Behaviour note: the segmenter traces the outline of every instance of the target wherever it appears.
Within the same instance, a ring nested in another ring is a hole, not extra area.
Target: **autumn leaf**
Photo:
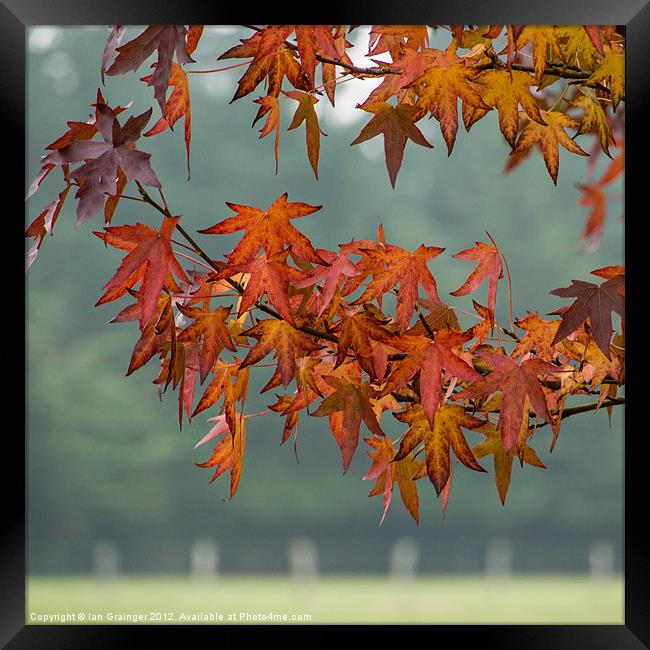
[[[172,63],[168,82],[174,89],[166,103],[165,115],[158,120],[143,136],[148,137],[162,132],[169,128],[173,128],[174,124],[182,117],[184,118],[184,136],[186,149],[188,181],[190,177],[190,156],[191,134],[191,120],[192,120],[188,79],[186,72],[179,64]],[[154,75],[148,75],[140,80],[149,83]]]
[[[375,389],[367,382],[355,383],[332,375],[324,378],[327,383],[335,389],[334,393],[323,400],[318,408],[311,415],[317,417],[341,413],[338,430],[334,430],[336,440],[340,448],[342,457],[344,474],[348,471],[349,466],[358,444],[358,439],[361,421],[365,424],[369,431],[376,436],[384,436],[372,407],[370,399],[377,396]]]
[[[252,92],[263,80],[267,79],[267,94],[277,98],[281,92],[282,81],[285,76],[294,87],[305,90],[309,90],[309,84],[303,77],[301,67],[295,56],[294,51],[287,46],[284,41],[293,32],[293,27],[289,25],[281,26],[267,26],[249,38],[242,41],[242,45],[231,48],[220,56],[219,60],[230,58],[246,58],[253,57],[252,61],[238,83],[238,87],[230,103]]]
[[[300,126],[304,121],[306,130],[306,142],[308,158],[316,179],[318,179],[318,165],[320,146],[320,134],[327,135],[320,128],[317,115],[314,108],[315,104],[318,103],[318,99],[309,93],[294,90],[289,92],[282,91],[284,95],[298,102],[298,106],[295,112],[291,123],[288,130],[292,130]]]
[[[386,103],[377,103],[363,108],[374,115],[351,144],[359,144],[380,135],[384,136],[384,146],[385,158],[391,184],[394,189],[399,170],[401,166],[407,138],[418,144],[429,148],[433,147],[425,138],[419,129],[414,123],[419,112],[416,107],[404,104],[399,104],[395,107]]]
[[[185,412],[189,422],[191,423],[193,406],[195,394],[197,379],[199,373],[198,362],[198,341],[194,340],[185,347],[185,351],[184,368],[178,393],[178,411],[179,427],[182,431],[183,412]]]
[[[612,44],[612,46],[607,47],[605,53],[605,58],[601,66],[586,80],[585,84],[592,85],[600,83],[605,84],[610,89],[612,106],[615,111],[624,96],[625,84],[625,53],[623,48],[619,45]]]
[[[545,125],[537,101],[530,92],[530,87],[535,84],[535,79],[527,73],[519,71],[490,70],[481,73],[474,81],[478,84],[482,100],[489,106],[497,109],[499,117],[499,127],[504,137],[511,147],[515,146],[520,121],[518,108],[520,105],[528,117],[541,125]],[[465,126],[468,130],[477,121],[487,114],[488,110],[468,104],[463,104],[463,114]]]
[[[310,274],[307,278],[294,282],[293,285],[297,288],[303,288],[314,285],[322,280],[322,287],[318,299],[319,308],[317,314],[320,317],[330,304],[338,286],[341,278],[347,278],[357,276],[359,272],[355,265],[349,258],[348,254],[341,252],[337,254],[324,249],[318,249],[317,253],[328,266],[318,265]]]
[[[126,29],[126,25],[114,25],[111,30],[105,44],[102,56],[101,69],[101,75],[102,85],[105,85],[105,75],[108,63],[113,57],[117,48],[119,45]]]
[[[451,474],[451,462],[450,453],[452,448],[457,459],[472,470],[486,472],[477,462],[465,438],[461,428],[476,429],[484,423],[466,413],[462,407],[455,405],[442,405],[436,410],[434,426],[431,427],[422,407],[417,404],[403,411],[392,414],[399,421],[409,425],[409,429],[404,436],[394,461],[399,461],[407,457],[416,446],[424,442],[426,468],[427,474],[438,495],[442,492]]]
[[[343,379],[360,380],[361,376],[356,363],[350,363],[337,369],[328,361],[311,357],[303,357],[296,362],[296,380],[297,388],[293,395],[278,395],[278,401],[268,407],[273,411],[285,417],[285,421],[281,443],[284,444],[293,430],[297,432],[298,420],[300,411],[307,409],[317,399],[333,393],[335,389],[325,381],[323,377],[334,375]],[[307,381],[301,369],[301,364],[307,365],[310,369],[311,379]]]
[[[210,457],[202,463],[195,463],[199,467],[204,468],[217,467],[210,481],[210,483],[226,472],[230,471],[230,498],[232,499],[237,489],[241,476],[242,466],[246,445],[246,420],[243,414],[237,414],[235,421],[235,429],[231,436],[226,430],[220,435],[224,435],[223,439],[216,445]]]
[[[425,336],[400,336],[394,346],[406,353],[406,358],[395,365],[387,379],[382,390],[383,394],[395,391],[404,386],[419,372],[419,385],[422,407],[429,423],[433,428],[435,414],[442,401],[443,370],[447,381],[452,376],[462,380],[475,381],[481,378],[480,374],[453,351],[469,339],[468,335],[447,331],[439,331],[433,340]]]
[[[203,383],[220,353],[225,348],[233,352],[237,351],[233,344],[225,322],[229,315],[232,307],[220,306],[213,310],[207,308],[185,307],[178,304],[178,309],[186,317],[194,320],[191,324],[181,332],[178,338],[179,343],[187,343],[194,340],[200,341],[199,358],[199,366],[201,383]]]
[[[25,232],[25,237],[30,237],[34,238],[34,242],[26,254],[25,269],[27,271],[35,260],[43,243],[47,234],[52,235],[54,226],[60,214],[71,185],[68,184],[59,194],[57,198],[49,204],[45,208],[32,222]]]
[[[296,359],[317,350],[323,347],[314,342],[312,337],[296,329],[287,322],[268,318],[242,333],[242,335],[255,338],[259,341],[249,352],[239,367],[245,368],[257,363],[273,351],[278,363],[278,368],[281,374],[282,382],[285,387],[294,378],[296,367]]]
[[[540,85],[544,76],[547,60],[554,55],[559,58],[561,57],[561,52],[558,40],[558,35],[554,26],[550,25],[535,26],[533,25],[526,25],[521,31],[516,39],[516,49],[520,50],[526,45],[530,43],[531,45],[533,61],[535,72],[535,81]]]
[[[238,214],[221,221],[208,229],[198,230],[203,234],[229,234],[242,230],[246,231],[240,241],[228,257],[230,265],[241,265],[252,261],[263,247],[269,257],[284,253],[286,245],[291,252],[310,262],[320,264],[324,263],[312,246],[309,239],[292,226],[290,220],[310,215],[319,210],[323,206],[314,206],[298,202],[288,202],[288,194],[286,193],[277,199],[265,210],[248,206],[227,202],[226,205]]]
[[[118,168],[122,170],[127,179],[137,181],[148,186],[160,187],[160,183],[149,162],[151,155],[136,149],[134,145],[151,116],[151,109],[135,117],[130,117],[122,127],[117,120],[115,111],[104,104],[98,104],[97,109],[99,115],[97,127],[105,142],[74,139],[67,145],[54,151],[42,160],[43,164],[66,165],[72,163],[85,163],[71,172],[70,177],[81,183],[75,195],[79,200],[77,207],[77,226],[92,218],[103,204],[107,195],[117,195]]]
[[[557,366],[537,358],[528,359],[519,364],[512,358],[486,351],[479,351],[478,355],[495,369],[487,377],[474,383],[468,388],[454,395],[454,400],[476,399],[486,397],[498,391],[503,394],[498,424],[505,449],[509,451],[513,448],[522,425],[525,403],[528,396],[537,415],[552,425],[553,419],[548,408],[547,401],[538,378],[540,376],[554,375],[558,370]]]
[[[380,525],[384,520],[393,495],[394,484],[397,483],[402,501],[414,520],[419,524],[419,508],[417,487],[414,476],[423,462],[416,459],[410,454],[400,461],[393,462],[396,451],[390,438],[383,436],[363,439],[372,449],[367,453],[373,462],[368,472],[363,476],[363,480],[377,480],[369,495],[370,497],[382,494],[383,498],[383,512]]]
[[[415,80],[411,86],[418,95],[417,106],[429,112],[440,124],[440,128],[448,149],[448,156],[452,152],[458,128],[458,98],[475,108],[480,108],[486,111],[492,109],[482,99],[475,86],[471,83],[477,75],[477,71],[473,67],[468,60],[459,57],[451,51],[445,52],[437,50],[426,50],[434,59],[432,64],[421,77]]]
[[[601,35],[601,29],[599,25],[583,25],[582,27],[596,50],[601,56],[605,56],[605,52],[603,46]]]
[[[249,369],[241,366],[241,361],[236,358],[234,363],[227,363],[218,359],[211,370],[213,374],[213,378],[208,385],[193,412],[192,417],[211,407],[224,397],[222,412],[232,433],[235,429],[236,401],[243,401],[247,393],[249,378]]]
[[[166,108],[165,99],[170,80],[174,54],[179,65],[195,62],[187,52],[187,28],[183,25],[151,25],[135,38],[121,46],[117,47],[117,56],[114,62],[105,72],[109,75],[117,75],[136,70],[157,50],[157,60],[155,70],[147,84],[154,87],[154,95],[161,109],[162,115],[166,118]]]
[[[116,190],[115,194],[107,196],[104,206],[104,220],[105,224],[109,225],[121,198],[125,187],[128,182],[128,180],[123,171],[118,167],[117,171]]]
[[[351,314],[345,314],[333,328],[338,337],[336,367],[342,365],[350,352],[354,353],[362,367],[371,376],[376,378],[375,359],[375,349],[372,345],[373,341],[390,345],[393,338],[391,332],[384,327],[386,323],[379,320],[365,309]]]
[[[599,387],[603,381],[608,376],[616,380],[620,377],[621,367],[617,355],[611,355],[609,359],[595,343],[593,338],[582,328],[575,340],[566,339],[561,342],[557,346],[561,353],[580,364],[576,373],[584,383],[589,383],[592,389]]]
[[[422,317],[426,321],[428,328],[435,332],[443,330],[447,330],[455,332],[460,332],[461,328],[457,317],[455,311],[451,306],[443,304],[436,304],[433,300],[420,299],[419,304],[423,307],[428,310],[428,313],[423,313]],[[420,318],[406,333],[412,335],[425,335],[429,333]]]
[[[575,129],[579,127],[579,122],[563,113],[556,111],[542,111],[542,116],[545,126],[531,120],[527,122],[518,137],[511,155],[521,154],[535,145],[541,149],[547,169],[554,183],[556,185],[559,167],[559,145],[572,153],[583,156],[590,156],[578,144],[567,135],[564,129]]]
[[[597,134],[601,145],[602,150],[608,157],[612,158],[609,148],[610,144],[614,144],[614,140],[609,122],[602,103],[594,91],[589,88],[582,88],[571,100],[571,104],[584,110],[575,137],[583,134],[592,132]]]
[[[427,266],[427,262],[442,253],[445,249],[433,246],[420,245],[413,253],[395,245],[387,245],[381,249],[366,251],[363,266],[364,273],[372,275],[372,280],[361,296],[354,303],[359,304],[380,298],[394,287],[399,284],[396,314],[398,327],[402,331],[408,327],[418,295],[418,285],[422,285],[429,298],[440,304],[435,280]]]
[[[303,279],[306,275],[297,269],[286,264],[287,252],[271,257],[264,254],[260,255],[248,263],[244,264],[228,266],[214,277],[218,280],[228,278],[240,273],[251,274],[239,303],[238,317],[251,309],[262,295],[266,294],[271,304],[275,307],[282,318],[292,325],[295,323],[289,295],[290,283]]]
[[[298,52],[300,56],[301,68],[308,80],[312,90],[315,83],[315,70],[317,63],[317,54],[322,53],[335,60],[339,58],[339,52],[335,44],[331,26],[327,25],[294,25]]]
[[[625,274],[625,266],[621,265],[612,265],[604,267],[591,271],[591,275],[592,274],[597,276],[608,280]],[[619,292],[624,294],[624,286],[619,287]]]
[[[278,173],[279,161],[279,152],[280,122],[281,114],[279,102],[277,97],[269,96],[259,98],[253,101],[261,106],[260,107],[253,122],[253,125],[266,114],[268,116],[262,129],[260,129],[260,140],[275,131],[275,137],[274,146],[276,173]]]
[[[171,237],[180,217],[173,217],[163,219],[160,231],[141,224],[105,228],[105,242],[114,245],[109,236],[114,235],[127,241],[134,246],[124,259],[114,275],[104,286],[106,290],[121,288],[128,284],[129,278],[144,265],[146,266],[142,279],[138,300],[140,307],[140,324],[143,328],[153,315],[157,301],[170,271],[180,280],[189,282],[189,279],[177,260],[171,246]]]
[[[568,287],[555,289],[550,294],[566,298],[573,297],[577,298],[562,315],[562,321],[553,340],[554,345],[576,331],[585,320],[589,318],[593,339],[606,357],[610,359],[610,343],[613,332],[611,316],[612,310],[620,316],[624,316],[625,302],[624,296],[619,293],[618,289],[624,286],[625,278],[623,273],[599,285],[579,280],[572,280],[572,284]]]
[[[73,140],[92,140],[98,131],[98,121],[100,116],[98,106],[106,104],[100,89],[97,89],[96,103],[92,105],[95,109],[95,115],[90,117],[87,122],[75,121],[67,121],[68,130],[61,136],[45,147],[46,150],[53,151],[59,150],[73,142]],[[25,200],[29,200],[38,189],[43,181],[56,166],[53,162],[42,164],[42,167],[28,190]],[[112,110],[116,116],[126,108],[119,106]],[[69,165],[64,165],[63,169],[65,178],[68,179]]]
[[[384,74],[381,84],[374,89],[359,107],[366,111],[370,106],[386,102],[393,96],[401,97],[407,87],[422,76],[429,67],[434,64],[436,58],[433,50],[418,51],[405,46],[401,50],[401,54],[395,56],[392,63],[377,62],[384,68],[399,71],[399,74]]]
[[[386,52],[390,53],[392,59],[394,60],[406,49],[416,51],[427,46],[429,39],[427,25],[373,25],[370,32],[368,48],[368,56],[377,56]]]
[[[333,37],[333,42],[337,55],[333,59],[352,66],[352,62],[345,50],[353,45],[346,40],[345,25],[336,25]],[[322,78],[324,89],[332,106],[335,107],[335,93],[337,81],[336,76],[336,66],[331,63],[322,63]]]
[[[478,262],[478,266],[470,275],[460,288],[450,293],[454,296],[464,296],[476,290],[485,280],[489,280],[488,289],[488,306],[490,325],[494,328],[494,313],[498,280],[503,277],[500,250],[494,245],[489,245],[482,242],[476,242],[476,246],[462,251],[452,256],[457,259],[469,260]]]
[[[204,25],[189,25],[187,35],[187,52],[191,55],[196,49],[203,34],[204,29]]]
[[[606,215],[607,198],[604,190],[598,183],[590,184],[585,184],[579,183],[577,186],[581,193],[579,201],[579,205],[590,210],[579,239],[587,244],[586,252],[594,252],[599,246],[604,230]]]
[[[526,444],[525,437],[521,435],[520,449],[505,450],[500,433],[492,422],[486,422],[480,427],[474,430],[485,436],[485,440],[472,447],[472,452],[477,460],[489,455],[493,455],[493,462],[496,486],[501,501],[504,506],[510,484],[513,459],[517,456],[521,457],[523,463],[540,468],[546,468],[540,460],[534,450]]]
[[[154,356],[161,351],[164,343],[169,339],[172,322],[171,317],[171,305],[167,296],[162,295],[158,297],[154,313],[141,330],[141,333],[133,349],[126,375],[127,377],[150,361]],[[113,323],[140,320],[140,303],[137,302],[123,309],[109,322]]]
[[[526,316],[515,321],[515,325],[526,332],[526,333],[518,343],[510,355],[514,358],[520,357],[534,350],[536,357],[545,361],[552,362],[557,353],[553,348],[553,341],[560,323],[558,320],[550,321],[541,319],[537,312],[528,311]]]

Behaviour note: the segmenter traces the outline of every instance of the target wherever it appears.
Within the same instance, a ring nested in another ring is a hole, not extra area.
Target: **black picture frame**
[[[331,15],[288,14],[286,5],[275,6],[264,15],[244,18],[231,7],[193,0],[164,4],[150,0],[118,0],[92,4],[85,0],[0,0],[0,112],[0,135],[6,166],[2,186],[3,225],[17,235],[10,248],[18,258],[4,282],[16,293],[8,278],[22,270],[24,224],[16,216],[24,210],[25,168],[15,163],[20,157],[11,153],[25,147],[25,30],[32,25],[91,25],[164,23],[239,24],[262,18],[273,22],[332,23]],[[644,120],[650,97],[650,79],[647,71],[650,60],[650,2],[646,0],[546,0],[542,2],[500,0],[496,2],[436,0],[420,6],[412,2],[389,3],[382,1],[345,8],[337,3],[335,21],[348,23],[537,24],[614,24],[626,26],[626,129],[633,136],[626,138],[627,171],[625,185],[625,204],[641,206],[644,151],[648,145]],[[447,635],[457,644],[476,642],[480,647],[547,648],[632,649],[650,647],[650,549],[643,528],[648,512],[645,483],[648,434],[645,428],[626,427],[625,474],[625,617],[623,625],[438,626],[428,642],[440,644]],[[21,396],[4,399],[4,490],[0,563],[0,645],[10,648],[69,648],[140,647],[162,631],[168,643],[173,632],[180,632],[185,640],[198,633],[221,643],[235,632],[235,628],[222,628],[217,634],[208,626],[185,627],[123,626],[25,626],[25,519],[25,443],[18,428],[8,425]],[[633,394],[626,388],[626,422],[633,422],[637,407],[636,379],[645,360],[635,354],[642,318],[627,317],[626,331],[628,350],[626,371]],[[632,296],[632,312],[642,277],[641,254],[631,252],[635,244],[642,245],[642,235],[635,233],[646,214],[644,209],[626,223],[625,248],[628,296]],[[5,381],[14,388],[20,384],[15,378],[24,362],[25,330],[18,327],[18,334],[5,333],[2,346]],[[4,303],[16,324],[19,298]]]

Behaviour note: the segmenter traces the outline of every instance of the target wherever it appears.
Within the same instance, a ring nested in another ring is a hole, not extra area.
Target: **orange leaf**
[[[385,158],[391,184],[394,189],[397,176],[402,163],[406,141],[410,139],[417,144],[430,148],[434,147],[425,138],[414,122],[419,111],[416,107],[403,104],[394,107],[385,103],[366,106],[364,110],[374,113],[374,117],[365,125],[357,137],[351,144],[360,144],[381,134],[384,138],[384,146]]]
[[[500,251],[493,245],[489,245],[482,242],[476,242],[476,246],[462,251],[452,256],[457,259],[469,260],[478,262],[478,266],[469,276],[460,288],[449,294],[455,296],[464,296],[476,290],[485,280],[489,279],[488,290],[488,305],[489,317],[492,328],[494,327],[494,313],[498,281],[503,275]]]
[[[303,203],[291,203],[287,201],[289,195],[285,193],[265,210],[248,206],[226,202],[227,206],[238,214],[222,221],[209,228],[198,231],[203,234],[230,234],[241,230],[245,231],[240,242],[228,256],[230,265],[241,265],[252,261],[263,247],[269,257],[284,253],[286,245],[291,252],[312,263],[324,263],[312,246],[308,238],[291,225],[290,220],[312,214],[319,210],[322,206],[313,206]]]
[[[241,335],[255,338],[259,341],[249,352],[239,367],[245,368],[257,363],[274,350],[278,363],[278,368],[281,374],[282,382],[285,387],[293,378],[296,371],[296,359],[306,355],[323,347],[313,342],[310,336],[296,329],[287,322],[273,319],[266,319],[243,333]]]
[[[277,98],[272,96],[267,96],[259,98],[253,101],[261,106],[260,107],[253,122],[253,125],[261,118],[268,113],[267,119],[262,129],[260,129],[260,139],[264,138],[274,130],[276,131],[274,146],[276,169],[276,174],[278,173],[279,159],[280,119],[281,115],[279,103]]]
[[[215,447],[209,459],[202,463],[196,463],[197,467],[206,468],[218,466],[210,481],[211,483],[228,470],[231,476],[230,483],[230,498],[233,497],[237,489],[241,476],[243,458],[245,453],[246,441],[246,420],[243,414],[238,414],[235,420],[235,429],[230,436],[225,430],[222,435],[226,435]]]
[[[542,110],[542,116],[546,126],[530,120],[526,124],[519,135],[511,155],[521,153],[529,149],[534,145],[538,146],[543,154],[547,169],[554,183],[556,185],[559,167],[559,145],[571,152],[583,156],[590,156],[579,145],[566,134],[565,129],[570,128],[578,128],[579,122],[561,112],[554,111],[548,112]]]
[[[172,63],[168,84],[175,87],[166,103],[166,113],[143,136],[152,136],[162,132],[169,128],[173,129],[174,124],[182,117],[184,117],[184,135],[186,147],[187,167],[189,180],[190,174],[191,113],[190,98],[188,79],[187,75],[183,68],[176,63]],[[149,75],[140,80],[149,83],[153,76]]]
[[[483,422],[467,414],[462,407],[455,405],[441,405],[436,412],[434,426],[430,425],[421,405],[417,404],[403,411],[393,414],[396,419],[409,425],[409,429],[402,440],[399,451],[393,460],[398,461],[406,457],[419,444],[424,442],[427,473],[438,495],[442,492],[451,474],[451,465],[450,452],[452,448],[457,459],[472,470],[486,472],[477,462],[463,435],[461,427],[475,429],[481,426]]]
[[[318,103],[318,99],[310,94],[299,91],[286,92],[282,93],[299,103],[288,130],[295,129],[304,122],[306,127],[306,142],[308,157],[311,166],[317,179],[318,179],[318,165],[320,146],[320,134],[327,135],[320,129],[317,115],[314,108],[315,104]]]
[[[367,382],[357,383],[331,375],[323,378],[329,385],[335,388],[335,392],[324,400],[312,415],[316,416],[335,415],[340,413],[339,417],[334,421],[332,429],[341,451],[344,473],[348,471],[351,460],[357,448],[360,425],[362,420],[370,432],[377,436],[384,436],[372,407],[370,399],[377,397],[376,390]]]
[[[416,459],[410,454],[400,461],[392,462],[396,451],[389,437],[385,436],[363,439],[373,449],[368,451],[368,455],[373,461],[370,470],[363,476],[363,480],[377,480],[369,496],[383,495],[383,511],[380,526],[383,522],[392,498],[394,484],[397,483],[402,501],[414,520],[419,524],[419,509],[417,487],[414,476],[423,462]]]

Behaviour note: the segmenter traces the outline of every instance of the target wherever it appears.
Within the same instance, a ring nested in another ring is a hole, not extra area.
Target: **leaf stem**
[[[513,307],[512,300],[512,291],[511,278],[506,258],[505,257],[499,248],[491,234],[486,230],[487,235],[499,253],[500,256],[504,263],[506,269],[508,286],[509,300],[509,311],[511,331],[503,330],[505,333],[518,339],[514,333]]]

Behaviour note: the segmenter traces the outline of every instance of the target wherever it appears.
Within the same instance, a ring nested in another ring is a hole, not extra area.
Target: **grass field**
[[[489,580],[483,577],[437,576],[418,578],[409,583],[400,583],[383,576],[337,577],[327,576],[311,583],[299,584],[286,577],[253,576],[244,578],[225,576],[207,582],[194,581],[185,577],[127,577],[101,582],[92,577],[30,577],[27,586],[26,623],[109,623],[126,624],[203,623],[210,624],[260,622],[276,622],[346,623],[531,623],[618,624],[623,622],[624,594],[622,577],[557,576],[515,576],[509,579]]]

